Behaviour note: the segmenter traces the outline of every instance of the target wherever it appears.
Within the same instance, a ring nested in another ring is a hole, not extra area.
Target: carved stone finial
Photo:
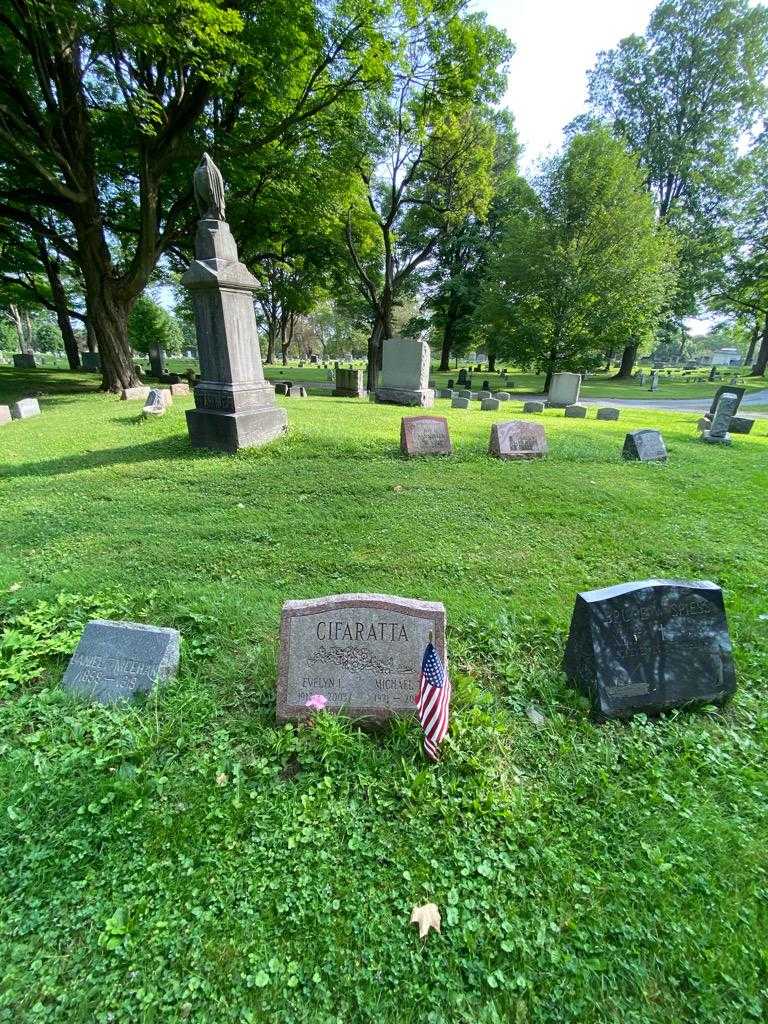
[[[221,173],[207,153],[205,153],[193,176],[194,195],[202,219],[225,220],[224,183]]]

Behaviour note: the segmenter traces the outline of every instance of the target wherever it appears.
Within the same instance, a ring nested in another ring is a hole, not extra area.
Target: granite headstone
[[[502,459],[532,459],[542,457],[547,453],[548,449],[544,428],[541,424],[528,421],[509,421],[492,424],[489,448],[489,455]]]
[[[11,407],[11,415],[13,419],[24,419],[33,417],[42,414],[37,398],[24,398],[15,403]]]
[[[626,434],[622,455],[624,459],[644,461],[665,461],[667,457],[667,450],[661,433],[653,429],[642,429]]]
[[[578,403],[581,385],[581,375],[577,373],[563,373],[552,374],[548,395],[547,403],[550,407],[563,408]]]
[[[446,418],[435,416],[416,416],[401,418],[401,453],[407,457],[429,455],[452,455],[452,447]]]

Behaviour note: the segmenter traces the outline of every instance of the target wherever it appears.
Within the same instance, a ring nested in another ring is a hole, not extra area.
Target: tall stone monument
[[[185,412],[192,446],[230,452],[267,443],[286,431],[287,413],[275,405],[273,387],[264,380],[252,297],[258,282],[239,260],[236,244],[225,218],[223,176],[206,153],[194,174],[194,193],[201,215],[195,241],[195,260],[181,281],[189,289],[194,307],[201,378],[194,392],[196,409]]]
[[[382,368],[378,386],[375,393],[376,401],[409,406],[430,407],[434,405],[435,391],[428,386],[431,357],[429,344],[408,338],[397,337],[384,340],[382,352]]]

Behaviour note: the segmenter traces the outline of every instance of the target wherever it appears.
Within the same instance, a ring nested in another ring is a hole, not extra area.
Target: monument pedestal
[[[728,432],[723,435],[713,436],[710,430],[705,430],[702,434],[702,438],[706,443],[723,445],[727,446],[732,444],[732,440]]]
[[[286,432],[287,414],[282,408],[274,407],[259,409],[251,412],[229,413],[198,409],[186,411],[187,426],[192,447],[229,452],[234,452],[242,448],[254,447],[268,443]]]
[[[429,408],[434,405],[435,393],[434,389],[405,389],[386,387],[378,387],[375,393],[377,402],[384,403]]]

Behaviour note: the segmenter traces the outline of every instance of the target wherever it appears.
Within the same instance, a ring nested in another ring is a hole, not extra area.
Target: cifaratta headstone
[[[407,457],[430,455],[452,455],[452,448],[447,421],[446,417],[430,416],[415,416],[401,418],[401,453]]]
[[[150,691],[159,683],[176,675],[179,663],[180,633],[174,629],[120,621],[94,620],[88,623],[66,670],[62,684],[68,692],[102,703],[109,704],[128,699]]]
[[[224,189],[221,174],[206,153],[194,174],[194,192],[201,215],[195,240],[195,260],[182,279],[182,284],[190,291],[194,308],[201,378],[194,391],[195,409],[185,412],[192,446],[230,452],[267,443],[286,432],[287,413],[276,405],[273,386],[264,380],[253,301],[257,281],[239,260],[237,247],[225,218]]]
[[[528,421],[509,421],[494,424],[491,429],[489,448],[489,454],[493,457],[512,460],[519,459],[533,459],[542,457],[547,454],[548,448],[545,432],[542,425]]]
[[[277,708],[278,721],[301,720],[315,713],[306,704],[311,697],[318,695],[327,700],[326,711],[343,713],[358,721],[376,724],[397,716],[414,714],[424,652],[431,636],[442,662],[446,664],[445,640],[446,608],[440,603],[376,594],[342,594],[318,599],[287,601],[282,609]]]

